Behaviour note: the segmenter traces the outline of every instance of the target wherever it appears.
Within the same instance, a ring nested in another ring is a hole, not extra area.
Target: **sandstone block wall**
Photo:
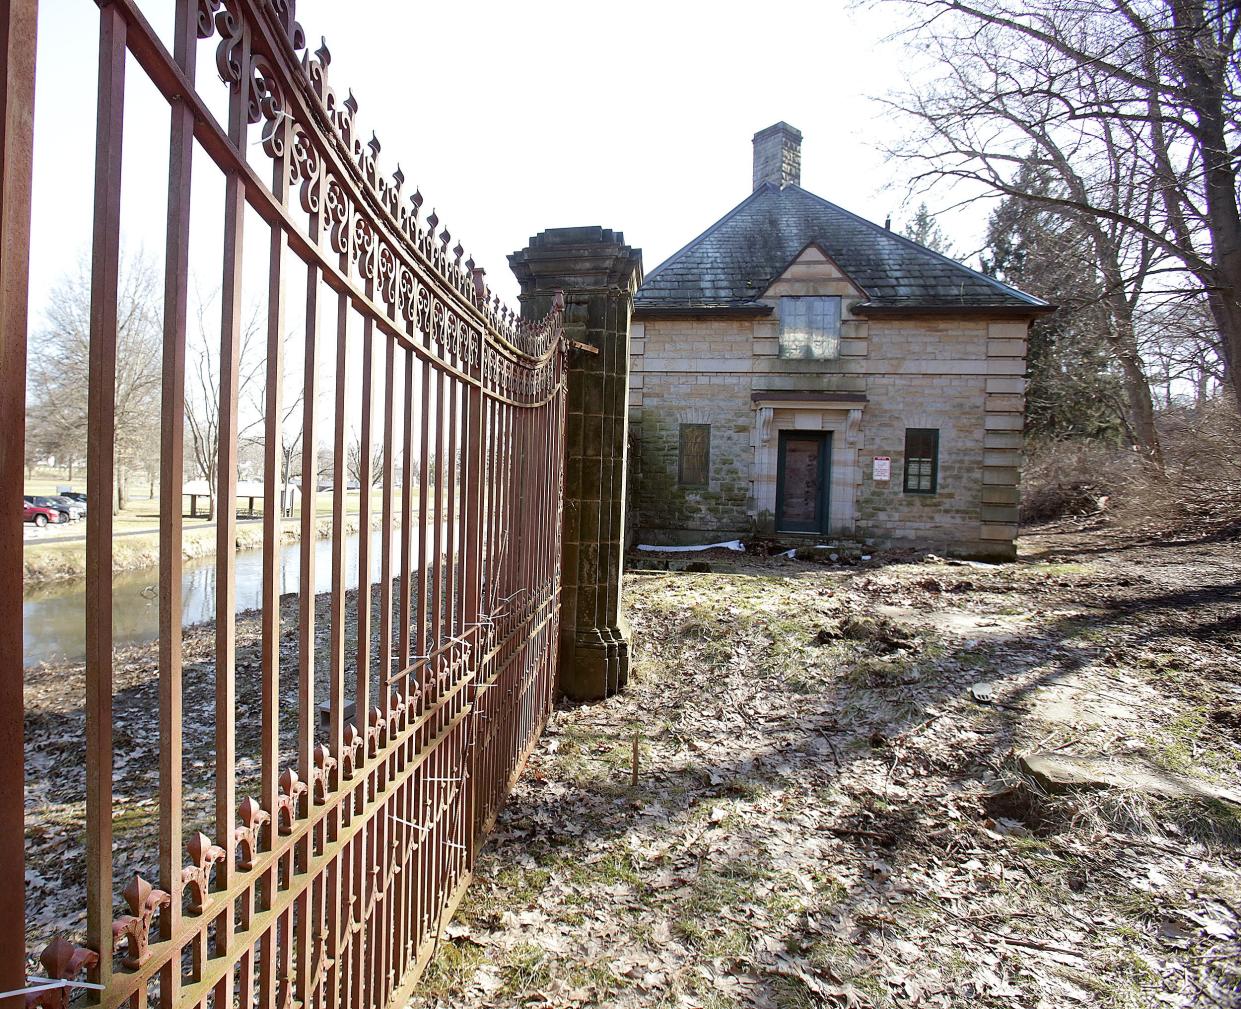
[[[653,357],[646,356],[643,325],[635,322],[630,360],[646,357],[641,373],[631,371],[630,403],[631,413],[634,495],[640,529],[735,530],[748,529],[752,472],[751,434],[754,423],[748,372],[736,370],[736,360],[744,362],[750,353],[752,334],[749,323],[686,321],[674,334],[657,326]],[[706,487],[685,487],[677,484],[681,424],[710,424],[709,479]]]

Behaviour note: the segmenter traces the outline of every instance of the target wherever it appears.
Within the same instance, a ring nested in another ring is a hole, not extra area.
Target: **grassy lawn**
[[[158,565],[160,502],[157,485],[155,498],[147,497],[148,486],[145,481],[133,481],[132,490],[140,496],[131,497],[125,509],[113,515],[113,567],[116,572]],[[86,566],[85,545],[86,523],[80,522],[47,527],[37,532],[29,529],[25,547],[25,577],[28,584],[85,576]],[[207,502],[199,500],[200,518],[189,517],[189,499],[185,497],[183,556],[187,559],[205,556],[215,551],[216,525],[202,514]],[[71,483],[62,476],[37,474],[25,482],[24,494],[53,495],[62,485],[84,490],[85,478],[76,477]],[[261,547],[261,523],[246,523],[248,499],[241,499],[236,543],[238,551]],[[321,529],[333,514],[333,494],[326,491],[315,494],[315,513]],[[283,538],[286,543],[298,535],[301,516],[300,503],[283,523]],[[360,510],[360,492],[348,491],[345,495],[346,516],[357,516]],[[376,487],[371,494],[371,514],[377,514],[382,502],[382,490]],[[394,507],[399,510],[401,495],[398,487],[394,491]],[[255,518],[261,517],[261,501],[255,501]],[[69,542],[54,542],[72,536]]]

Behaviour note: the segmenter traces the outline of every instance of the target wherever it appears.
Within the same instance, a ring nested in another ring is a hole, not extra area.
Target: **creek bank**
[[[26,949],[35,955],[58,933],[79,944],[85,941],[85,860],[82,823],[85,782],[85,663],[62,660],[37,664],[25,670]],[[159,690],[159,646],[155,641],[115,648],[113,668],[113,879],[126,880],[135,873],[158,880]],[[183,682],[183,827],[187,838],[196,830],[213,833],[215,744],[211,715],[215,701],[215,622],[187,626],[182,630]],[[248,610],[236,615],[236,796],[257,795],[260,777],[262,611]],[[295,592],[280,597],[279,675],[280,709],[279,765],[296,763],[300,649],[299,596]],[[330,592],[315,596],[315,698],[329,697],[332,612]],[[345,592],[345,683],[355,682],[357,646],[357,591]],[[379,590],[371,587],[371,697],[378,692]],[[326,727],[317,727],[316,743],[328,742]]]
[[[57,543],[32,541],[24,549],[24,583],[28,589],[86,577],[86,542]],[[159,532],[155,531],[141,535],[119,536],[113,539],[113,573],[117,574],[157,567],[159,563]],[[182,559],[188,562],[215,554],[216,529],[213,525],[190,529],[183,535]],[[235,544],[238,552],[257,550],[263,546],[262,522],[247,522],[237,526]],[[279,542],[281,546],[300,541],[300,521],[296,519],[282,520]],[[322,539],[332,536],[332,518],[327,516],[317,519],[316,537]],[[345,531],[349,536],[359,530],[357,513],[346,516]],[[377,518],[372,521],[372,528],[377,528],[382,521]]]
[[[25,666],[62,659],[79,660],[86,652],[85,621],[87,594],[84,579],[28,587],[23,600],[23,656]],[[114,646],[135,645],[154,640],[160,629],[159,567],[147,567],[114,574],[112,581],[112,638]],[[295,539],[277,546],[268,558],[262,549],[239,550],[232,558],[234,610],[239,613],[261,607],[269,559],[275,563],[276,591],[282,594],[301,591],[304,544]],[[182,627],[214,620],[219,599],[217,558],[209,552],[198,559],[183,561],[180,578]],[[336,540],[324,537],[315,540],[312,547],[308,591],[325,592],[331,589]],[[353,531],[341,537],[345,578],[344,589],[353,589],[358,582],[362,534]],[[370,581],[376,582],[382,574],[382,527],[370,531]],[[400,550],[401,538],[394,533],[391,539],[394,554]]]

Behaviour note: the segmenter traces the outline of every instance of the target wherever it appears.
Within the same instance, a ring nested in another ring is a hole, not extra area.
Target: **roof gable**
[[[753,305],[809,246],[814,245],[848,277],[867,299],[860,308],[998,309],[1036,312],[1047,309],[1046,303],[999,282],[845,210],[797,186],[766,183],[648,275],[635,297],[636,310],[738,309]]]
[[[865,298],[866,294],[839,266],[818,242],[811,242],[797,254],[761,293],[760,298],[771,299],[783,296],[827,295]]]

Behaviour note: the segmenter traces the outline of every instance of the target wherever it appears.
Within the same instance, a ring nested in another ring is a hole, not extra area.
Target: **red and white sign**
[[[890,481],[891,477],[891,457],[873,457],[873,472],[872,479],[877,482],[884,481]]]

